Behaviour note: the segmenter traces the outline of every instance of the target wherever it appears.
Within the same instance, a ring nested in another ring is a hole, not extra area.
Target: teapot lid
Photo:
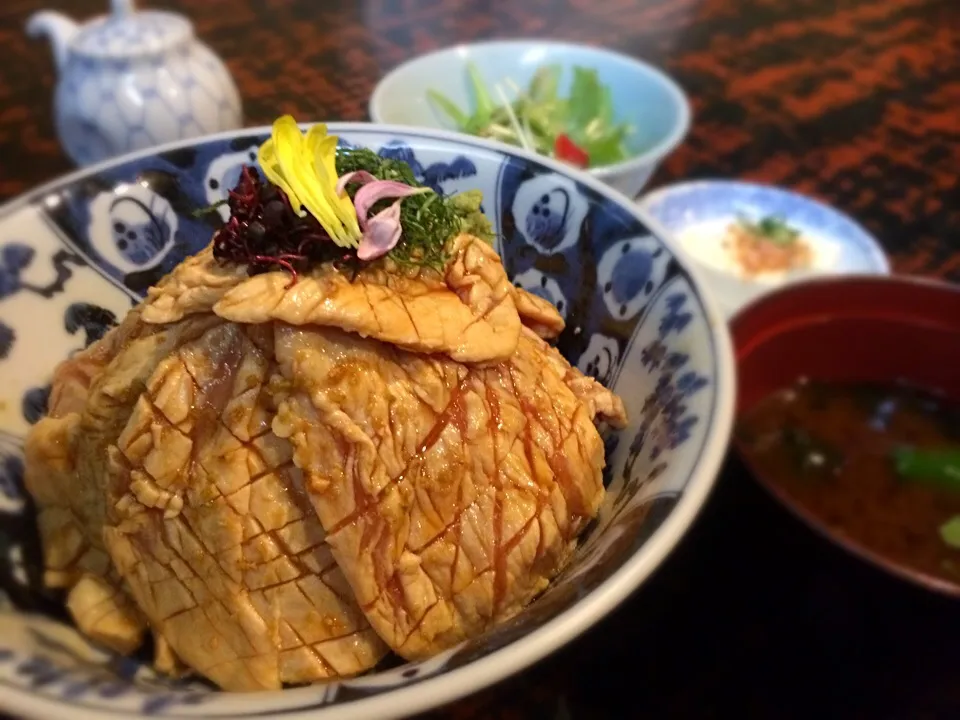
[[[182,15],[160,11],[116,12],[96,19],[82,26],[70,48],[79,54],[104,58],[150,54],[164,51],[187,40],[193,36],[192,24]]]

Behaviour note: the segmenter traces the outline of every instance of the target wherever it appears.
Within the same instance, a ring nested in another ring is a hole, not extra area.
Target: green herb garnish
[[[197,218],[216,213],[220,207],[227,205],[230,201],[226,198],[225,198],[210,205],[196,209],[190,212],[191,217]]]
[[[747,232],[775,244],[783,246],[789,245],[797,241],[801,235],[800,231],[789,225],[782,216],[764,216],[758,222],[753,222],[742,216],[738,220],[741,227]]]
[[[402,266],[426,266],[441,272],[448,259],[445,249],[447,241],[462,232],[468,232],[490,242],[493,235],[489,221],[478,211],[482,197],[478,190],[448,197],[428,193],[408,196],[400,206],[400,220],[403,234],[400,241],[387,256]],[[403,161],[382,157],[368,148],[339,149],[336,159],[336,169],[339,176],[358,170],[366,171],[381,180],[393,180],[417,187],[421,187],[409,165]],[[387,198],[374,205],[371,211],[372,216],[394,202]],[[357,188],[347,188],[353,198]]]
[[[461,231],[472,235],[492,244],[495,237],[493,227],[489,219],[481,210],[482,192],[478,190],[469,190],[450,197],[447,201],[461,219]]]
[[[580,153],[570,151],[570,144],[585,155],[588,166],[601,166],[619,162],[631,156],[625,142],[632,129],[627,124],[615,122],[611,90],[600,82],[596,70],[574,66],[569,97],[561,98],[558,91],[562,71],[559,65],[539,67],[525,92],[508,81],[510,93],[499,82],[490,89],[476,66],[468,62],[467,71],[473,106],[473,113],[462,110],[448,98],[435,90],[428,91],[427,97],[460,131],[501,141],[581,165]]]

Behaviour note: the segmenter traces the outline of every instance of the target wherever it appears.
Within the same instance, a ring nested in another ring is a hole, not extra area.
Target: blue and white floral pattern
[[[22,448],[20,439],[7,433],[0,433],[0,514],[19,514],[24,510],[26,503],[23,488],[23,472],[24,468]]]
[[[544,273],[536,267],[531,267],[515,276],[514,281],[515,285],[546,300],[555,306],[561,316],[566,319],[569,308],[569,303],[560,284],[557,279]]]
[[[590,336],[589,344],[579,358],[578,367],[583,373],[596,379],[608,387],[619,362],[620,352],[620,346],[615,338],[600,333],[596,333]]]
[[[437,138],[412,130],[399,137],[361,126],[332,127],[346,144],[373,148],[382,155],[409,161],[419,179],[443,194],[478,188],[498,234],[498,247],[512,281],[555,304],[568,323],[557,346],[572,363],[614,389],[624,400],[632,422],[626,431],[606,433],[608,498],[570,566],[539,600],[506,624],[479,638],[422,663],[409,663],[360,678],[272,694],[238,697],[214,692],[203,684],[168,682],[134,660],[118,658],[90,645],[68,626],[38,615],[25,622],[0,608],[0,687],[97,710],[165,716],[197,712],[243,716],[312,709],[319,720],[330,713],[354,711],[352,716],[387,717],[403,710],[392,698],[420,707],[403,693],[413,686],[428,694],[471,673],[473,663],[494,662],[516,642],[570,610],[638,554],[647,540],[670,518],[690,486],[708,484],[712,478],[697,476],[694,471],[715,435],[728,432],[730,416],[718,417],[718,397],[731,391],[718,383],[717,322],[706,310],[693,283],[668,248],[626,207],[551,167],[464,139]],[[23,610],[43,611],[55,606],[41,586],[35,530],[22,485],[22,438],[45,410],[53,364],[101,337],[153,283],[186,255],[204,247],[218,219],[191,213],[221,198],[265,136],[251,131],[229,139],[207,141],[101,168],[0,214],[0,368],[11,380],[0,401],[23,411],[0,423],[10,447],[0,444],[0,515],[12,518],[0,530],[0,585]],[[3,624],[17,621],[18,632],[4,633]],[[41,369],[19,375],[29,362]]]
[[[140,184],[131,184],[121,189],[115,188],[102,191],[89,203],[89,218],[87,233],[92,248],[103,262],[124,274],[142,272],[156,267],[175,246],[178,220],[168,201],[147,187]]]
[[[602,288],[604,304],[612,316],[621,319],[632,318],[643,310],[654,291],[661,285],[665,277],[670,257],[658,240],[651,235],[625,239],[609,248],[600,259],[598,266],[598,275],[605,279]]]

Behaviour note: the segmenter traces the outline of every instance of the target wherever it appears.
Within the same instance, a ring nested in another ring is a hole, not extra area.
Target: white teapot
[[[56,131],[67,154],[79,165],[88,165],[116,155],[173,141],[240,127],[243,121],[239,93],[224,63],[194,35],[192,24],[182,15],[157,11],[136,12],[131,0],[111,0],[111,13],[80,25],[58,12],[40,11],[28,19],[27,32],[32,36],[46,36],[51,42],[59,75],[54,102]]]

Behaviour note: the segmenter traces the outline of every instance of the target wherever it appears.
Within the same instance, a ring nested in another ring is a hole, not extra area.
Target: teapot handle
[[[136,11],[133,0],[111,0],[111,14],[116,17],[123,17],[132,14]]]

